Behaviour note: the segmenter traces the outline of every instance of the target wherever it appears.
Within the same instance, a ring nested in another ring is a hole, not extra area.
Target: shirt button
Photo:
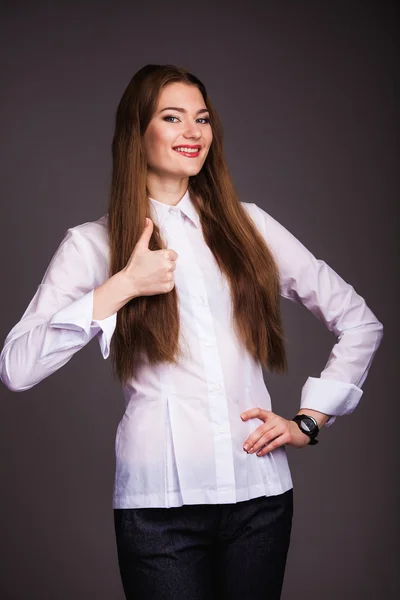
[[[214,383],[216,384],[213,384],[213,388],[216,389],[220,389],[221,387],[222,386],[218,383]]]
[[[225,428],[221,427],[220,427],[218,431],[222,434],[223,433],[225,433]]]
[[[179,209],[178,209],[171,207],[168,210],[171,215],[177,217],[179,213]]]
[[[195,302],[200,305],[204,304],[204,301],[202,297],[200,296],[194,296]]]
[[[213,342],[209,341],[207,341],[206,340],[205,345],[209,347],[212,346],[213,346]]]

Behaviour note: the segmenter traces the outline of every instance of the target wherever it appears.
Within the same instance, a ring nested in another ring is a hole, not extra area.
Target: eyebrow
[[[186,109],[185,109],[181,107],[166,107],[159,111],[159,113],[160,113],[166,110],[175,110],[182,113],[187,113]],[[208,109],[199,109],[196,114],[205,113],[205,112],[209,112]]]

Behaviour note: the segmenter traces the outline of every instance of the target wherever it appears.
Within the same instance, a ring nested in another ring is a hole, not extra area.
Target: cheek
[[[174,143],[174,139],[172,134],[160,131],[151,132],[146,141],[146,151],[149,161],[153,159],[162,159],[166,157],[166,153],[170,151]]]
[[[206,136],[204,136],[207,144],[208,150],[207,154],[209,151],[212,143],[213,137],[211,130],[210,133]]]

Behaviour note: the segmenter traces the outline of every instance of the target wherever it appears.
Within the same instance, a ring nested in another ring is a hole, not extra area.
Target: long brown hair
[[[199,215],[204,237],[230,287],[235,331],[249,352],[269,370],[282,374],[288,369],[280,311],[280,285],[278,268],[272,254],[263,238],[239,201],[224,158],[222,125],[202,82],[187,70],[173,65],[155,65],[149,64],[140,69],[130,81],[118,105],[112,148],[113,163],[108,216],[110,256],[110,277],[125,267],[143,230],[146,216],[151,217],[147,185],[147,163],[143,140],[144,133],[157,107],[159,93],[164,86],[173,82],[181,82],[199,87],[209,114],[213,137],[209,151],[202,168],[197,175],[189,178],[189,192]],[[112,340],[110,350],[114,374],[125,384],[135,373],[141,358],[145,357],[150,364],[178,361],[181,354],[179,343],[180,325],[178,295],[175,286],[170,292],[133,298],[118,311],[116,328]],[[151,250],[167,248],[155,223],[149,246]]]

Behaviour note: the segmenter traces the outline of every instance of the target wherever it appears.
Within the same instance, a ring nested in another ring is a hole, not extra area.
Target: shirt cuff
[[[325,424],[325,427],[332,425],[338,416],[352,413],[360,401],[363,391],[354,384],[326,378],[321,378],[309,377],[304,385],[302,389],[301,396],[300,409],[307,408],[318,411],[331,416]]]
[[[83,342],[85,345],[93,336],[98,334],[98,339],[102,355],[104,359],[108,358],[110,350],[111,339],[116,326],[117,316],[117,312],[104,319],[98,320],[92,320],[93,308],[93,296],[94,290],[92,290],[71,303],[54,314],[50,320],[49,324],[51,328],[63,329],[80,333],[81,337],[77,345],[75,336],[63,340],[62,347],[47,348],[42,358],[57,350],[61,350],[78,345]]]
[[[103,358],[106,359],[108,358],[110,352],[110,348],[111,340],[113,334],[116,327],[117,319],[117,313],[113,313],[113,314],[106,318],[101,320],[92,320],[92,327],[98,327],[101,332],[97,336]]]

